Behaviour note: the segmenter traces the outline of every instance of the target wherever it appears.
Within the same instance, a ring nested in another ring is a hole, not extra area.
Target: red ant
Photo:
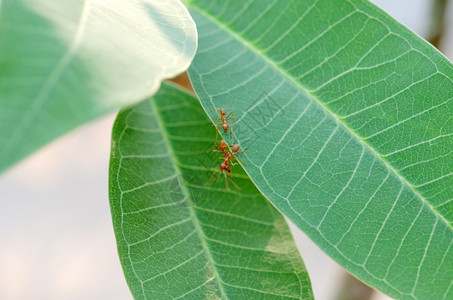
[[[219,112],[219,116],[216,120],[215,123],[217,124],[213,125],[217,128],[216,133],[216,139],[214,144],[214,148],[217,142],[218,136],[218,128],[221,126],[225,134],[230,128],[230,133],[232,137],[232,131],[231,127],[228,123],[227,121],[230,120],[235,120],[234,117],[234,111],[231,112],[227,115],[226,109],[222,108],[220,109],[218,108],[214,110]]]
[[[246,150],[246,148],[238,152],[240,145],[238,144],[233,145],[230,151],[229,146],[224,140],[221,140],[218,149],[213,151],[223,153],[223,157],[219,158],[224,160],[220,165],[220,172],[224,174],[225,178],[225,182],[227,190],[230,190],[228,184],[228,179],[230,180],[237,190],[241,190],[234,182],[231,177],[231,166],[238,164],[238,162],[234,163],[232,161],[234,159],[241,162],[244,164],[246,163],[236,157],[237,154],[241,153]],[[208,183],[209,185],[212,178],[219,170],[216,170],[212,175]],[[217,182],[220,176],[220,174],[216,181]]]

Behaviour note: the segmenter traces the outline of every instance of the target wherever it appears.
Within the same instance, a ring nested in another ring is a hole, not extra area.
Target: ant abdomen
[[[232,148],[233,153],[234,152],[237,152],[239,150],[240,146],[239,144],[235,144]]]

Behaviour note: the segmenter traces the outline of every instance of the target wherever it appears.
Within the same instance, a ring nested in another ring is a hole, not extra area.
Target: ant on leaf
[[[246,148],[240,151],[239,152],[240,146],[239,144],[231,145],[231,151],[229,146],[224,140],[220,140],[219,147],[214,150],[214,152],[218,152],[223,154],[223,157],[219,157],[224,161],[220,164],[220,169],[216,170],[211,176],[210,180],[208,181],[208,185],[212,183],[211,181],[214,175],[219,172],[219,175],[216,180],[217,183],[220,177],[220,173],[223,173],[225,177],[225,181],[226,189],[230,190],[228,183],[229,179],[238,191],[240,188],[235,184],[231,177],[231,167],[238,164],[239,161],[242,162],[244,164],[246,163],[235,156],[239,154],[246,150]],[[233,162],[234,159],[238,162]]]
[[[222,127],[224,133],[226,133],[229,128],[231,137],[232,137],[232,129],[230,124],[228,124],[228,121],[231,120],[235,121],[234,115],[234,111],[230,112],[227,116],[227,111],[223,108],[219,109],[218,107],[215,111],[219,111],[219,115],[215,122],[214,126],[216,127],[216,139],[214,144],[214,148],[217,143],[218,136],[219,134],[218,129],[219,131],[219,127]]]

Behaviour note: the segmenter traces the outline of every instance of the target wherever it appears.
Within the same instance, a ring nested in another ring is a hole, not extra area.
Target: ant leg
[[[219,170],[217,170],[213,172],[208,181],[205,185],[211,185],[213,182],[212,181],[214,177],[214,175],[218,173],[219,172],[221,171]],[[215,182],[217,183],[220,177],[220,172],[219,175],[216,180]]]
[[[233,124],[235,125],[236,123],[234,115],[234,111],[232,112],[225,117],[225,121],[233,120]]]
[[[240,162],[244,165],[246,166],[247,164],[242,160],[235,157],[234,159],[235,159]],[[236,162],[235,164],[237,164]]]
[[[233,132],[231,124],[229,127],[231,140],[231,145],[235,144],[234,143],[233,136]]]
[[[239,162],[232,163],[234,162],[230,161],[232,167],[233,166],[238,165],[240,161],[243,165],[245,165],[246,167],[247,163],[246,163],[240,159],[239,159],[235,157],[233,159],[237,160]]]
[[[212,183],[212,179],[215,173],[216,175],[217,171],[216,171],[212,173],[209,179],[205,184],[206,185],[211,185]]]
[[[223,122],[219,119],[221,119],[221,116],[217,117],[217,118],[214,123],[217,123],[212,125],[215,126],[217,127],[221,125],[218,124]]]
[[[241,190],[239,186],[235,183],[234,182],[231,177],[229,173],[228,176],[228,177],[231,182],[238,191],[240,191]]]
[[[218,108],[216,109],[215,110],[215,111],[219,111],[219,115],[215,121],[216,124],[219,124],[219,120],[223,119],[222,118],[221,110]],[[213,125],[216,126],[221,126],[219,125]]]
[[[239,162],[240,162],[244,165],[246,166],[248,164],[246,163],[242,160],[238,158],[237,159],[237,155],[245,151],[246,149],[247,151],[247,147],[238,152],[233,154],[233,159],[234,159]]]
[[[214,150],[217,144],[218,134],[219,136],[218,127],[220,125],[214,125],[216,128],[216,137],[215,142],[213,146],[213,150]]]
[[[234,121],[234,111],[230,112],[225,118],[227,120],[233,119]]]
[[[221,174],[222,171],[219,171],[216,181],[216,183],[218,183],[220,178]]]
[[[236,125],[235,117],[234,116],[234,112],[230,113],[226,119],[227,120],[233,120],[233,125]]]
[[[228,183],[228,179],[229,175],[228,174],[228,178],[225,172],[223,172],[225,179],[225,186],[227,191],[231,191],[230,190]]]
[[[215,123],[217,123],[220,127],[223,123],[225,119],[226,122],[226,120],[222,114],[222,110],[218,108],[216,109],[215,110],[215,111],[219,111],[219,115],[215,121]]]
[[[232,145],[234,144],[233,133],[233,129],[232,129],[236,124],[234,116],[234,112],[232,112],[228,115],[227,120],[233,120],[232,124],[230,125],[229,125],[231,140]]]
[[[246,149],[247,151],[247,147],[245,148],[240,151],[235,153],[235,155],[239,154],[245,151]]]

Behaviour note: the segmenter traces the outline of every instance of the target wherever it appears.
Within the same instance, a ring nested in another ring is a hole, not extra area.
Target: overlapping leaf
[[[284,219],[256,189],[239,166],[233,167],[233,180],[243,189],[239,192],[235,190],[226,191],[223,178],[216,184],[205,185],[220,162],[218,153],[212,152],[215,130],[197,100],[192,96],[170,85],[163,84],[162,88],[152,99],[119,114],[113,131],[112,154],[110,173],[110,199],[114,225],[121,261],[127,280],[135,299],[313,299],[308,275]]]
[[[41,146],[78,125],[116,108],[143,100],[157,90],[162,79],[177,75],[188,67],[194,55],[196,47],[196,32],[194,23],[184,6],[177,0],[142,1],[134,0],[130,1],[114,0],[105,1],[81,0],[54,1],[50,0],[5,0],[1,2],[0,21],[0,171],[4,169]]]
[[[341,0],[273,1],[193,0],[188,5],[199,29],[199,50],[189,73],[195,89],[206,111],[220,107],[235,111],[238,126],[235,137],[248,149],[244,156],[246,171],[259,189],[275,206],[301,228],[325,251],[348,270],[369,284],[396,298],[449,299],[453,297],[453,116],[453,68],[451,63],[432,47],[367,1],[357,0]]]

